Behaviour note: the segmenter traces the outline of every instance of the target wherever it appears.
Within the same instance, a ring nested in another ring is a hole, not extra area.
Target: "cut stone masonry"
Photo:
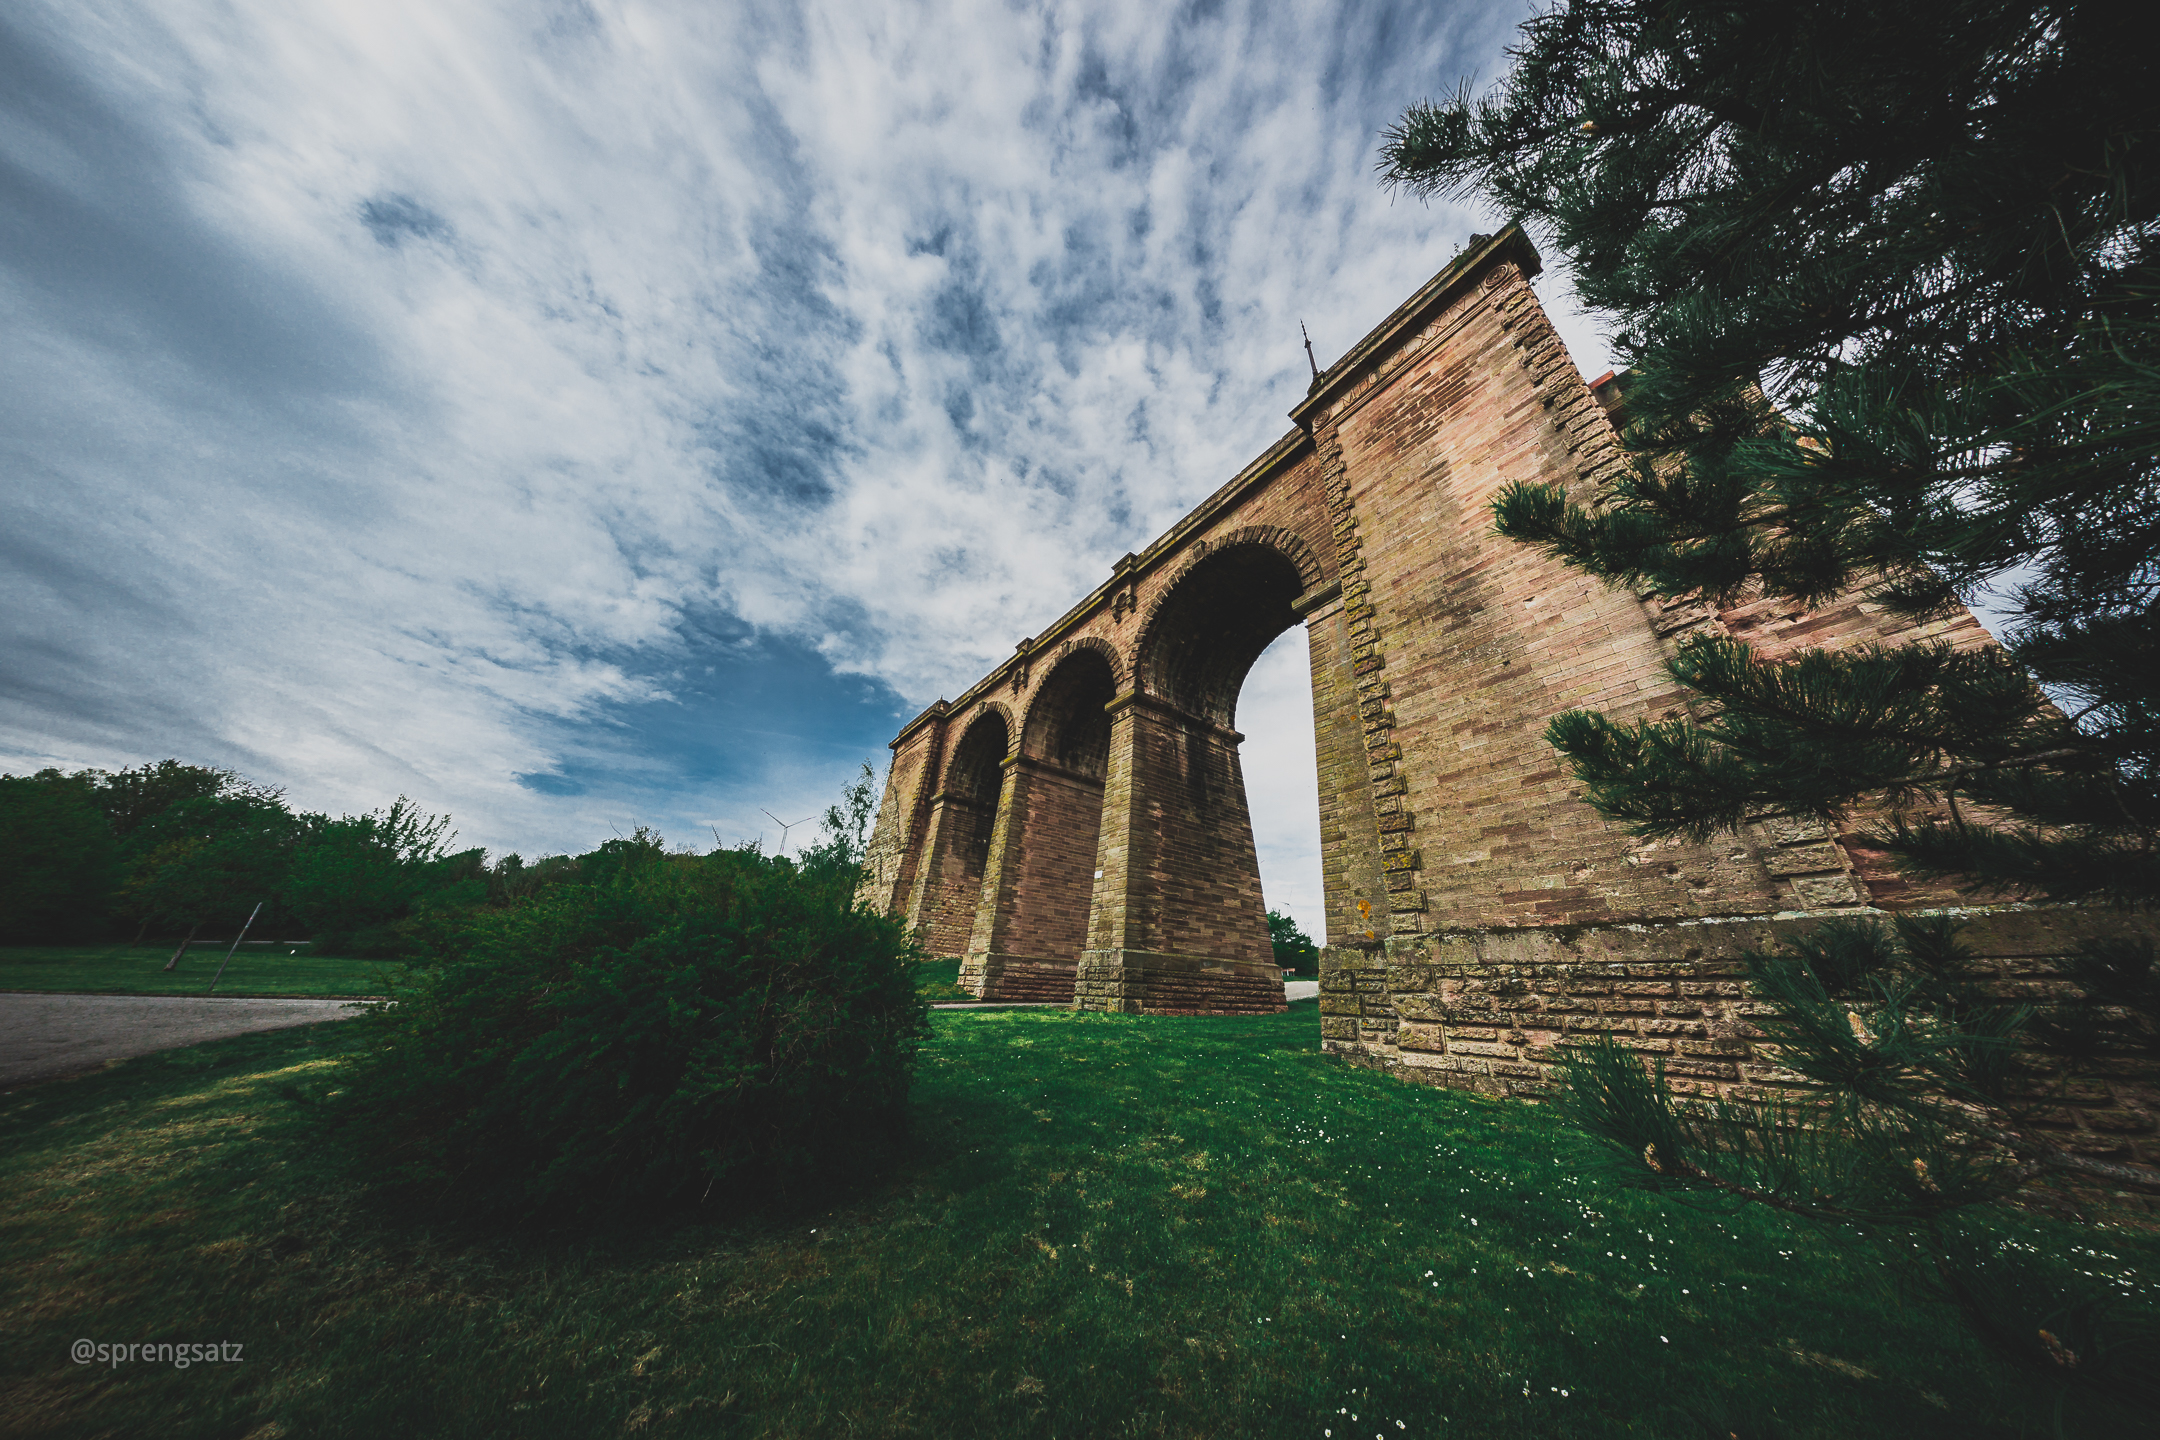
[[[1313,382],[1288,434],[955,701],[935,703],[900,731],[861,898],[905,917],[983,999],[1065,999],[1085,1009],[1227,1014],[1283,1008],[1245,797],[1235,705],[1248,667],[1281,632],[1302,625],[1310,654],[1326,916],[1321,1025],[1325,1047],[1427,1081],[1525,1095],[1546,1084],[1554,1045],[1574,1030],[1610,1029],[1704,1092],[1745,1094],[1779,1076],[1756,1042],[1732,957],[1838,914],[1945,906],[1957,897],[1898,877],[1858,835],[1780,819],[1704,844],[1636,839],[1585,804],[1543,735],[1554,714],[1580,707],[1630,719],[1687,713],[1666,663],[1691,635],[1727,635],[1775,658],[1800,649],[1939,638],[1964,648],[1994,643],[1967,613],[1914,626],[1857,601],[1805,612],[1769,599],[1724,606],[1628,595],[1492,534],[1490,502],[1512,481],[1561,484],[1590,504],[1631,463],[1616,438],[1617,383],[1585,385],[1531,288],[1539,257],[1515,230],[1475,243]],[[2050,946],[2109,922],[2088,911],[1967,908],[1967,939],[2001,960],[2007,985]],[[2117,1087],[2072,1121],[2094,1145],[2143,1133],[2142,1102]]]

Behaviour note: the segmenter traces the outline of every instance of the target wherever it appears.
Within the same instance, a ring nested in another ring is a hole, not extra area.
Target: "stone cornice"
[[[1316,379],[1305,400],[1289,413],[1302,431],[1309,432],[1315,418],[1351,383],[1436,313],[1457,298],[1497,262],[1512,259],[1527,278],[1540,272],[1543,262],[1520,227],[1511,226],[1481,244],[1466,250],[1334,363]]]
[[[954,708],[941,698],[930,705],[903,726],[888,747],[896,752],[919,730],[930,723],[947,715]]]

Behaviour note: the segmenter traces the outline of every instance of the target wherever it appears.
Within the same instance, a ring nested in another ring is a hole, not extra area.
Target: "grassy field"
[[[172,973],[163,970],[175,947],[176,942],[159,945],[0,947],[0,991],[17,990],[135,994],[199,995],[205,993],[225,956],[226,945],[192,947]],[[339,996],[383,993],[385,977],[397,967],[390,962],[315,955],[302,947],[296,954],[286,948],[248,945],[234,953],[214,993],[229,996]]]
[[[1585,1147],[1538,1108],[1413,1087],[1320,1056],[1312,1004],[1280,1017],[1192,1020],[1001,1011],[940,1013],[915,1096],[913,1160],[874,1189],[805,1213],[587,1237],[474,1235],[419,1226],[379,1207],[313,1144],[287,1087],[324,1067],[354,1032],[331,1025],[222,1042],[0,1097],[0,1329],[0,1431],[13,1436],[881,1436],[1694,1437],[2008,1436],[2049,1434],[2053,1395],[1986,1363],[1947,1312],[1898,1287],[1872,1247],[1758,1212],[1701,1212],[1605,1184],[1585,1164]],[[70,1363],[75,1340],[243,1344],[239,1363]],[[2094,1265],[2148,1284],[2160,1265],[2151,1243],[2089,1231]],[[2123,1418],[2070,1413],[2068,1434],[2128,1435]]]
[[[204,994],[225,954],[225,946],[192,948],[174,972],[163,971],[173,945],[0,947],[0,990],[171,995]],[[235,953],[214,993],[229,996],[340,996],[384,993],[387,977],[398,967],[390,962],[315,955],[306,950],[247,946]],[[917,986],[932,1003],[975,999],[957,985],[958,960],[920,962],[915,973]]]

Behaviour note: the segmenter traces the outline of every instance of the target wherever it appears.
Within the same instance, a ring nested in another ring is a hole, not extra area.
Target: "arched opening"
[[[1116,693],[1115,676],[1106,657],[1095,649],[1078,649],[1061,661],[1045,683],[1029,713],[1025,752],[1100,784],[1106,770],[1111,724],[1106,708]]]
[[[1326,904],[1310,638],[1302,624],[1279,635],[1250,668],[1237,701],[1237,728],[1245,735],[1241,759],[1266,909],[1286,915],[1315,946],[1326,944]],[[1301,980],[1311,973],[1314,957],[1304,956],[1298,964]]]
[[[1249,967],[1252,983],[1281,998],[1271,943],[1236,720],[1247,674],[1279,635],[1300,625],[1294,602],[1306,587],[1298,566],[1281,551],[1261,543],[1217,550],[1187,570],[1154,612],[1139,661],[1143,689],[1157,700],[1135,740],[1133,785],[1147,812],[1133,827],[1152,852],[1145,859],[1156,901],[1125,943],[1131,949]],[[1149,1008],[1167,1008],[1166,980],[1149,979]],[[1208,981],[1210,996],[1224,997],[1229,982],[1219,976]]]
[[[1188,570],[1159,608],[1151,627],[1142,677],[1148,690],[1189,713],[1224,727],[1233,726],[1242,682],[1256,660],[1278,636],[1298,622],[1293,603],[1305,587],[1297,566],[1278,550],[1257,543],[1216,551]]]
[[[1011,747],[1005,717],[992,709],[979,715],[967,728],[950,756],[936,801],[941,808],[941,851],[936,879],[937,893],[923,923],[927,946],[933,954],[958,957],[966,951],[976,919],[998,806],[1003,762]]]
[[[1005,956],[1001,993],[1017,997],[1022,975],[1043,992],[1040,998],[1071,998],[1072,974],[1087,940],[1112,725],[1106,709],[1117,693],[1116,676],[1108,659],[1097,650],[1082,647],[1068,654],[1047,677],[1027,713],[1018,763],[1023,769],[1007,823],[1006,853],[999,858],[1001,930],[993,942],[978,934],[978,946]]]

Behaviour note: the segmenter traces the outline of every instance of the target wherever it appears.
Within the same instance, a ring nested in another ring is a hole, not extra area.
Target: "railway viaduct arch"
[[[1674,644],[1705,629],[1745,639],[1767,653],[1937,635],[1961,646],[1993,643],[1969,614],[1908,626],[1855,602],[1802,613],[1769,601],[1713,608],[1632,597],[1492,535],[1488,503],[1511,480],[1560,481],[1588,497],[1623,464],[1614,428],[1615,387],[1585,385],[1530,288],[1540,260],[1519,231],[1479,239],[1317,379],[1281,439],[957,700],[935,702],[899,733],[860,899],[909,919],[935,953],[962,957],[962,983],[984,999],[1051,999],[1104,1010],[1213,1013],[1281,1009],[1234,729],[1236,695],[1249,666],[1279,633],[1302,625],[1310,651],[1326,908],[1321,1027],[1325,1043],[1446,1083],[1499,1091],[1540,1086],[1553,1048],[1570,1029],[1606,1028],[1667,1059],[1678,1082],[1721,1091],[1768,1073],[1751,1061],[1734,953],[1825,912],[1943,903],[1886,871],[1855,837],[1785,821],[1701,845],[1637,840],[1581,802],[1542,732],[1555,712],[1582,706],[1625,715],[1672,714],[1687,702],[1663,667]],[[2010,907],[1969,937],[2007,957],[2062,952],[2083,923],[2075,914]]]

